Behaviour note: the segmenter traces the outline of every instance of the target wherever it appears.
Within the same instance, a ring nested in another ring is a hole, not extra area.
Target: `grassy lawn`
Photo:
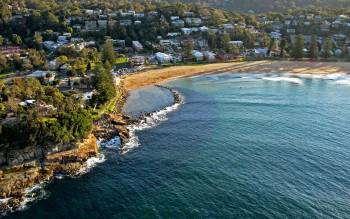
[[[119,90],[117,90],[116,96],[111,100],[107,103],[94,110],[93,115],[93,120],[97,120],[101,118],[103,114],[108,113],[110,113],[114,111],[114,107],[115,108],[117,103],[122,96],[122,92]]]
[[[4,79],[11,76],[14,76],[16,74],[13,72],[8,73],[0,74],[0,79]]]

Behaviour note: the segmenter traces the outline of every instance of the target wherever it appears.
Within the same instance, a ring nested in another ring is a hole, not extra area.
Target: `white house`
[[[159,52],[158,51],[155,55],[156,60],[160,63],[167,63],[171,61],[172,60],[172,56],[169,54]]]
[[[135,50],[135,51],[139,52],[143,50],[143,48],[142,44],[138,41],[132,41],[132,45]]]
[[[244,45],[243,41],[229,41],[229,45],[230,44],[237,47],[243,47]]]
[[[266,48],[258,48],[254,49],[254,56],[257,57],[266,57],[268,52],[268,49]]]
[[[55,72],[49,71],[44,71],[38,70],[36,71],[35,71],[28,75],[28,77],[32,77],[40,79],[44,79],[47,82],[51,82],[55,80],[55,76],[56,76]]]
[[[190,28],[181,28],[181,32],[185,35],[188,35],[192,33],[192,29]]]
[[[204,60],[204,56],[203,53],[197,50],[193,50],[192,53],[192,57],[197,61],[203,61]]]
[[[205,59],[206,60],[210,62],[213,61],[215,61],[216,57],[216,54],[212,52],[208,51],[205,51],[204,50],[203,55]]]

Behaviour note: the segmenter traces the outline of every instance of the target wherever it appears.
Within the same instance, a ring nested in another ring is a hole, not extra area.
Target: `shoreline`
[[[277,73],[306,74],[333,74],[337,73],[345,74],[350,73],[350,63],[326,62],[274,61],[256,61],[252,62],[237,62],[194,65],[174,66],[158,69],[149,70],[131,75],[124,76],[121,85],[121,95],[114,107],[112,112],[106,112],[94,125],[93,135],[89,138],[96,143],[87,143],[88,147],[83,144],[74,150],[63,151],[46,156],[46,164],[44,168],[40,168],[36,163],[30,164],[30,168],[24,164],[24,170],[20,167],[15,172],[8,175],[3,171],[0,171],[0,179],[7,179],[8,183],[2,182],[3,185],[9,186],[8,190],[1,195],[5,199],[11,196],[10,203],[6,203],[0,202],[0,214],[8,211],[9,205],[12,210],[18,210],[25,197],[24,189],[43,182],[51,182],[55,176],[55,173],[63,173],[69,176],[73,176],[83,168],[87,167],[86,161],[90,158],[97,157],[101,154],[96,142],[99,140],[106,142],[116,137],[120,137],[120,147],[119,152],[123,154],[133,148],[138,146],[138,139],[134,132],[140,124],[144,125],[148,118],[152,120],[153,124],[146,124],[149,128],[163,121],[157,118],[158,113],[166,114],[175,111],[179,105],[183,104],[183,98],[179,92],[161,84],[171,80],[199,75],[203,75],[228,72],[235,73]],[[169,90],[172,94],[174,98],[172,105],[168,106],[161,110],[144,114],[138,119],[133,119],[123,113],[123,108],[127,100],[130,91],[142,87],[151,85],[157,86]],[[12,188],[13,179],[8,178],[9,176],[21,179],[24,175],[23,183],[20,187]],[[127,145],[132,138],[136,138],[136,142],[130,142],[137,145]],[[69,161],[65,158],[75,159]]]
[[[131,75],[124,76],[122,77],[124,85],[123,85],[127,92],[141,87],[163,83],[168,81],[192,76],[226,72],[237,73],[280,73],[303,74],[331,74],[340,73],[345,74],[350,73],[350,62],[328,62],[306,61],[272,61],[266,60],[264,61],[254,61],[236,62],[220,63],[206,64],[192,65],[174,66],[157,69],[153,69]]]

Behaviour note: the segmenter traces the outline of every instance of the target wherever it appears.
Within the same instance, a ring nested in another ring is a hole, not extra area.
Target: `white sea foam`
[[[18,208],[14,209],[12,207],[8,206],[8,209],[0,215],[1,216],[3,216],[7,214],[8,213],[16,211],[22,211],[27,209],[29,205],[30,204],[38,200],[39,200],[43,199],[47,197],[47,193],[44,189],[44,188],[46,184],[45,182],[37,184],[29,188],[25,189],[24,194],[23,201],[20,202],[20,206]],[[10,197],[8,198],[0,199],[0,204],[2,204],[7,205],[9,201],[13,199],[14,198]]]
[[[331,74],[292,74],[295,76],[300,78],[317,79],[334,80],[336,80],[346,77],[346,74],[342,73],[335,73]]]
[[[350,78],[343,78],[345,79],[340,79],[335,81],[336,84],[343,85],[350,85]]]
[[[84,167],[79,170],[77,174],[79,176],[84,174],[88,172],[94,167],[98,164],[102,163],[106,161],[105,155],[101,153],[102,154],[100,154],[96,157],[92,157],[87,160]]]
[[[303,83],[301,79],[300,78],[290,77],[278,77],[280,76],[276,77],[274,76],[272,77],[265,77],[261,78],[264,80],[275,81],[284,81],[297,84],[301,84]]]
[[[136,132],[154,127],[167,120],[168,118],[168,114],[177,110],[183,102],[183,97],[177,93],[181,100],[179,102],[165,108],[159,111],[152,113],[149,115],[142,118],[135,124],[128,125],[127,128],[129,131],[129,140],[123,146],[121,150],[121,154],[124,154],[132,150],[140,145],[138,137],[136,134]]]
[[[119,137],[117,136],[108,141],[104,142],[100,144],[101,146],[101,148],[107,148],[112,149],[119,148],[121,144],[121,141]]]

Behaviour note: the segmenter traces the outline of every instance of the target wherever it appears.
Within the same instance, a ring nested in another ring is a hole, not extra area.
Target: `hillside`
[[[288,10],[289,9],[295,8],[314,7],[312,6],[321,7],[344,8],[350,8],[350,1],[346,0],[185,0],[181,2],[193,3],[213,7],[223,8],[229,10],[246,12],[250,10],[257,12],[280,11]],[[171,2],[175,1],[170,0]]]

